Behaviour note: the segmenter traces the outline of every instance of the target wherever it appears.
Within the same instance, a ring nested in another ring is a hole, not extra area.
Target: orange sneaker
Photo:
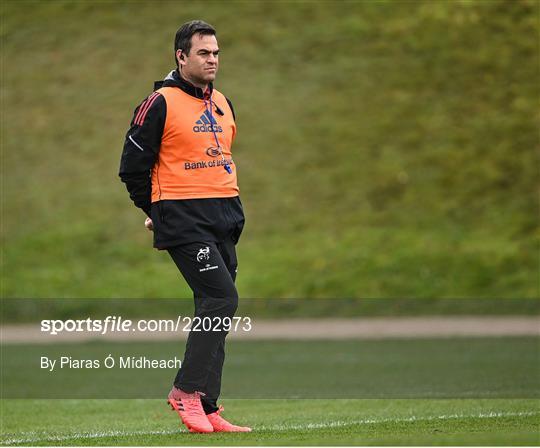
[[[213,428],[214,432],[251,432],[252,429],[248,427],[237,426],[230,423],[220,416],[220,414],[224,409],[221,405],[218,410],[212,414],[208,414],[207,417]]]
[[[199,392],[187,393],[175,387],[173,387],[168,396],[168,402],[171,406],[173,410],[177,411],[184,425],[188,428],[190,432],[199,433],[209,433],[214,431],[213,427],[206,415],[202,406],[200,396],[205,395]]]

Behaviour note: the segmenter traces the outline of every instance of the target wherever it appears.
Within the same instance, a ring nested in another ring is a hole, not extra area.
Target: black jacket
[[[151,204],[151,171],[158,157],[167,111],[165,99],[159,93],[148,97],[135,109],[129,130],[126,135],[120,166],[119,175],[126,186],[131,198],[135,205],[143,210],[152,219],[154,227],[154,247],[161,249],[191,242],[220,241],[231,238],[237,243],[245,221],[240,197],[175,200],[162,200]],[[162,87],[177,87],[197,98],[203,98],[203,91],[181,78],[176,69],[162,81],[155,82],[154,91]],[[234,118],[234,110],[231,102],[227,99]]]

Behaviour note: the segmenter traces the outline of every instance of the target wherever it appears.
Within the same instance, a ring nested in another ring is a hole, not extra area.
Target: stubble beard
[[[203,83],[207,84],[214,81],[216,77],[217,73],[217,68],[216,71],[213,73],[212,74],[208,73],[203,73],[201,80]]]
[[[215,80],[217,72],[216,72],[212,74],[207,74],[205,77],[205,73],[201,74],[200,76],[196,75],[192,75],[188,78],[188,82],[190,79],[193,84],[202,85],[207,85]]]
[[[217,70],[211,74],[207,73],[203,70],[199,73],[189,73],[191,74],[186,73],[182,70],[179,71],[182,77],[191,83],[197,86],[207,85],[215,80],[217,74]]]

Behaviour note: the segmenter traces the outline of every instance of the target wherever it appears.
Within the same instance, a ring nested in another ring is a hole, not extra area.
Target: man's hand
[[[149,231],[153,231],[153,223],[151,219],[152,218],[147,217],[145,221],[145,226]]]

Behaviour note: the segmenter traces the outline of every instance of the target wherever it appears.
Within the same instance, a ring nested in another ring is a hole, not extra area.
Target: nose
[[[211,52],[208,58],[208,62],[212,64],[216,64],[217,62],[217,56],[212,53]]]

